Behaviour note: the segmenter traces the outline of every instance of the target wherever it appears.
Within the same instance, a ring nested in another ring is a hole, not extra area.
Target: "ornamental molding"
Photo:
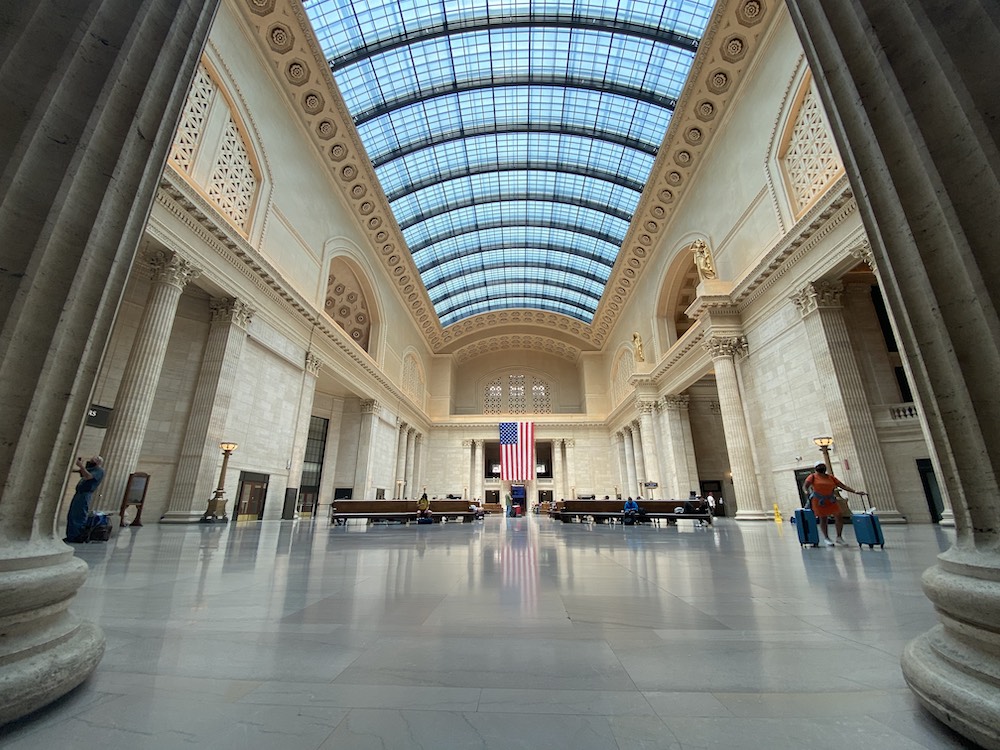
[[[524,349],[536,352],[545,352],[564,359],[574,363],[578,361],[581,352],[579,348],[560,341],[549,336],[526,334],[504,336],[493,336],[481,339],[462,347],[454,352],[454,361],[459,365],[477,357],[488,354],[519,349]]]
[[[863,262],[874,272],[877,274],[878,270],[872,248],[870,242],[867,237],[863,237],[860,242],[854,245],[850,246],[847,250],[850,255]]]
[[[299,294],[265,258],[217,212],[215,208],[192,189],[185,180],[168,167],[164,171],[155,202],[176,218],[193,237],[201,241],[204,247],[191,250],[195,252],[213,251],[231,268],[247,279],[260,295],[291,317],[300,317],[333,348],[348,359],[369,381],[369,388],[382,390],[388,399],[403,400],[407,395],[386,377],[371,356],[363,350],[335,323],[328,316]],[[169,246],[180,244],[190,246],[190,237],[179,237],[156,221],[154,215],[144,231],[150,236]]]
[[[535,325],[557,330],[580,340],[579,350],[601,350],[653,254],[672,215],[701,164],[703,156],[753,60],[776,12],[774,0],[719,0],[703,36],[685,88],[677,104],[644,191],[591,324],[562,315],[536,310],[509,310],[484,313],[443,329],[346,107],[301,3],[296,0],[243,0],[236,5],[272,67],[274,81],[300,119],[344,199],[393,282],[393,287],[434,354],[444,353],[465,336],[481,336],[492,328],[507,325]]]

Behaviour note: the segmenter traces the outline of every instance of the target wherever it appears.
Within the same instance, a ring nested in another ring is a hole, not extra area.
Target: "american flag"
[[[534,441],[534,424],[530,422],[508,422],[499,424],[500,447],[501,457],[501,480],[534,480],[535,466]]]

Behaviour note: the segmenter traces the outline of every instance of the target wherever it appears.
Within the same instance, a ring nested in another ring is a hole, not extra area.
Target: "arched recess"
[[[401,389],[421,410],[425,410],[427,389],[424,369],[415,351],[411,348],[404,354],[401,377]]]
[[[323,306],[325,312],[350,338],[375,359],[379,359],[381,337],[381,315],[378,297],[365,270],[351,257],[345,253],[342,246],[340,254],[333,254],[328,261],[326,285]]]
[[[700,279],[691,248],[693,244],[700,237],[694,236],[685,241],[676,252],[664,275],[656,306],[657,332],[661,339],[661,352],[667,351],[695,322],[684,313],[695,300]]]
[[[269,170],[257,130],[251,114],[219,55],[209,47],[197,68],[168,157],[167,163],[216,209],[223,218],[251,243],[257,242],[262,234],[271,185]]]
[[[616,407],[630,392],[629,380],[635,372],[635,356],[631,346],[622,344],[616,356],[611,371],[610,381],[611,385],[612,406]]]

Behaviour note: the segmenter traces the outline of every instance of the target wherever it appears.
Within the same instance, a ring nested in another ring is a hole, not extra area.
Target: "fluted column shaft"
[[[575,470],[576,461],[575,450],[575,439],[564,439],[564,443],[566,454],[566,482],[569,487],[569,495],[575,496],[576,492],[573,490],[578,489],[577,480]]]
[[[623,430],[625,450],[627,482],[622,493],[625,497],[633,496],[638,484],[636,461],[636,455],[633,430],[632,425],[627,425]]]
[[[416,429],[410,426],[407,430],[407,440],[405,456],[405,479],[404,496],[413,499],[418,498],[420,494],[414,484],[414,466]]]
[[[660,483],[662,479],[659,473],[656,442],[653,421],[654,402],[640,402],[638,406],[640,414],[639,423],[645,470],[643,481]],[[643,497],[652,498],[659,493],[650,488],[643,487]]]
[[[615,453],[617,457],[618,472],[619,476],[618,485],[619,490],[626,490],[625,494],[627,497],[628,477],[626,451],[625,439],[623,431],[617,431],[614,435],[615,449]]]
[[[337,471],[344,406],[345,402],[343,398],[335,397],[332,401],[331,409],[328,416],[329,422],[327,431],[326,448],[323,462],[319,503],[321,504],[324,497],[332,504],[334,489],[339,485]],[[317,510],[316,517],[322,517],[322,513]]]
[[[291,502],[289,494],[293,493],[297,501],[292,507],[283,509],[282,517],[285,521],[294,519],[294,510],[297,506],[298,491],[301,485],[301,479],[308,436],[311,423],[312,411],[318,377],[322,367],[322,361],[312,352],[306,352],[303,372],[301,379],[295,431],[291,451],[286,489],[286,507]]]
[[[684,419],[687,413],[688,396],[666,396],[664,400],[666,432],[669,443],[669,453],[671,461],[672,489],[671,497],[679,499],[688,498],[690,489],[696,489],[691,476],[687,456],[689,452],[689,444],[685,441]]]
[[[253,312],[246,303],[235,299],[214,299],[210,302],[212,320],[189,415],[174,483],[168,503],[168,510],[160,520],[164,523],[192,523],[200,519],[217,483],[220,442],[232,438],[223,434],[236,381],[239,360],[246,337],[246,329]]]
[[[644,491],[641,485],[646,478],[646,465],[644,457],[644,444],[638,419],[631,423],[633,446],[633,451],[636,477],[636,481],[631,489],[639,495],[643,495]]]
[[[372,488],[373,462],[374,458],[373,442],[377,433],[377,424],[379,419],[380,403],[372,399],[361,402],[361,425],[358,456],[355,474],[353,495],[358,499],[374,499],[374,492]]]
[[[409,428],[408,423],[397,420],[398,429],[395,474],[395,479],[393,493],[393,497],[397,499],[401,499],[406,496],[406,473],[407,451],[407,439]]]
[[[871,411],[849,337],[841,300],[844,285],[840,282],[820,281],[809,285],[792,299],[802,315],[816,368],[837,455],[847,461],[851,472],[849,482],[842,471],[830,467],[831,472],[854,488],[867,490],[877,505],[883,521],[904,521],[897,508]]]
[[[200,274],[199,270],[178,255],[164,251],[157,251],[149,259],[152,275],[148,297],[121,380],[109,426],[102,445],[102,453],[105,460],[106,476],[95,509],[116,511],[120,506],[129,475],[135,470],[140,455],[179,300],[185,285]]]
[[[425,489],[421,486],[422,478],[421,464],[423,457],[422,444],[423,437],[421,433],[416,433],[414,437],[414,450],[413,473],[413,478],[414,486],[420,487],[421,494]]]
[[[565,499],[564,476],[564,470],[562,452],[562,440],[557,439],[552,442],[553,468],[554,492],[554,500]]]
[[[995,0],[970,0],[966,2],[853,0],[847,13],[838,0],[787,0],[812,70],[825,72],[817,81],[866,229],[917,394],[955,516],[957,541],[924,576],[924,587],[941,617],[941,624],[905,647],[902,672],[924,706],[954,729],[985,747],[1000,748],[1000,655],[1000,442],[996,439],[1000,402],[996,381],[1000,366],[996,239],[1000,234],[1000,123],[995,115],[1000,67],[983,63],[983,51],[1000,49],[1000,33]]]
[[[484,440],[478,439],[474,441],[475,445],[473,463],[473,497],[480,500],[484,500],[484,475],[485,471],[484,456]]]
[[[746,342],[742,336],[712,337],[705,345],[712,357],[715,373],[737,507],[736,520],[766,520],[770,517],[764,512],[758,485],[749,436],[736,369],[734,357],[745,352]]]
[[[0,107],[0,234],[4,271],[0,276],[0,589],[6,593],[0,599],[0,724],[19,718],[66,693],[91,675],[103,653],[105,639],[98,628],[71,615],[67,607],[85,578],[86,565],[56,538],[56,516],[103,352],[188,87],[219,1],[215,0],[94,0],[82,4],[42,1],[5,3],[0,38],[6,64],[0,68],[0,85],[8,106]]]
[[[462,440],[464,464],[466,467],[466,475],[463,481],[463,488],[469,492],[474,493],[474,475],[472,467],[475,454],[475,446],[473,440]],[[472,498],[472,494],[467,497],[462,498],[467,499]]]

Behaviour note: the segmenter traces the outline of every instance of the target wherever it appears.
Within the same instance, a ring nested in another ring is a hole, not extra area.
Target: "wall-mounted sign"
[[[92,404],[88,409],[86,419],[86,426],[106,429],[108,426],[112,409],[108,407]]]

